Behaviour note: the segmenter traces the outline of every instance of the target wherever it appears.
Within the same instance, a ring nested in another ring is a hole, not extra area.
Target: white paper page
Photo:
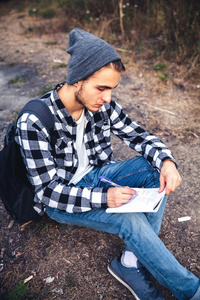
[[[142,188],[134,188],[134,189],[137,193],[137,194],[133,196],[127,204],[123,204],[122,206],[114,208],[107,208],[106,211],[108,213],[116,213],[135,212],[154,212],[158,211],[164,197],[166,191],[165,189],[162,193],[158,193],[159,188],[150,188],[146,189]]]

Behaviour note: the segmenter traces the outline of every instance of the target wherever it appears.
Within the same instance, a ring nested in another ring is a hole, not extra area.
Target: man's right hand
[[[131,188],[126,186],[127,187],[117,187],[109,188],[107,192],[107,206],[110,207],[118,207],[122,205],[123,204],[128,203],[132,196],[136,194],[136,192],[135,190]]]

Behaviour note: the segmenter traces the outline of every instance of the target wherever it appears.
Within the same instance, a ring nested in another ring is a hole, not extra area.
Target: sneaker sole
[[[138,297],[129,285],[124,281],[123,280],[122,278],[117,275],[117,273],[115,273],[115,272],[110,266],[109,264],[107,268],[109,272],[109,273],[122,284],[130,291],[135,298],[136,300],[140,300],[140,298],[138,298]]]

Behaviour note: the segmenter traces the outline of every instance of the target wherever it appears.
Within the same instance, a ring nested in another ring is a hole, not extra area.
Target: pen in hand
[[[113,186],[118,187],[122,187],[122,186],[115,183],[108,178],[104,177],[105,176],[100,176],[99,179],[100,181],[105,182]],[[138,195],[137,194],[137,193],[132,187],[131,190],[132,188],[135,192],[135,195],[134,196]]]
[[[118,187],[123,187],[111,181],[110,179],[103,176],[100,176],[99,179],[100,181],[108,183],[113,186]]]
[[[137,192],[133,189],[128,187],[123,187],[113,182],[110,179],[103,176],[102,176],[98,178],[100,179],[99,180],[115,187],[119,187],[124,189],[119,189],[122,191],[118,191],[116,195],[116,193],[112,191],[110,191],[114,189],[110,189],[108,190],[107,199],[107,206],[110,207],[118,207],[124,204],[127,204],[132,198],[137,196]]]

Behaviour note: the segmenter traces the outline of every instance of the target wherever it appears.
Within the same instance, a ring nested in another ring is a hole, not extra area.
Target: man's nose
[[[102,99],[106,102],[109,103],[111,100],[112,90],[110,89],[105,91],[104,91]]]

